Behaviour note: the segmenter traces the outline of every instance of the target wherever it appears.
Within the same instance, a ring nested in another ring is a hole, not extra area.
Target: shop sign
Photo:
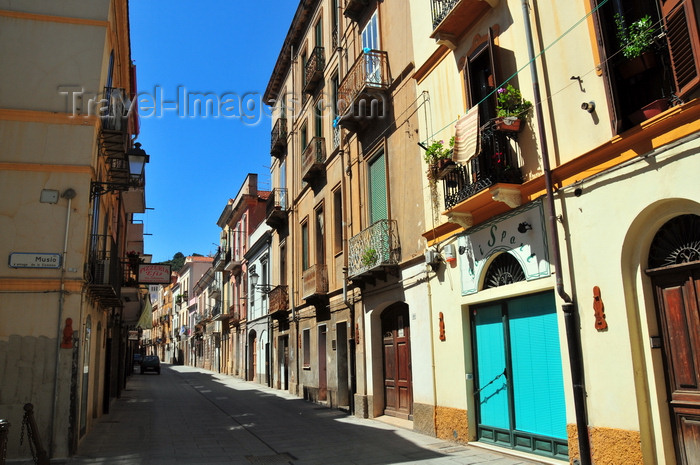
[[[528,204],[500,217],[495,221],[483,224],[468,230],[468,234],[459,237],[458,242],[460,255],[462,288],[462,295],[467,295],[475,293],[479,290],[479,284],[486,265],[494,255],[505,252],[511,254],[521,265],[528,281],[551,275],[548,253],[547,240],[542,201],[537,201]]]
[[[57,269],[61,267],[61,254],[55,253],[30,253],[16,252],[10,254],[8,262],[9,266],[13,268],[32,268]]]
[[[138,265],[138,282],[141,284],[169,284],[171,281],[171,265],[155,264],[145,264],[143,263]]]
[[[139,338],[139,331],[137,330],[129,330],[128,333],[128,340],[138,340]]]

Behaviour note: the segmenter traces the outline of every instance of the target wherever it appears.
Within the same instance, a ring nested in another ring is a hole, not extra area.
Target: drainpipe
[[[542,162],[545,181],[549,232],[552,245],[553,264],[555,268],[556,288],[557,293],[564,302],[562,306],[564,318],[571,373],[580,458],[580,464],[585,465],[591,465],[590,444],[588,431],[585,388],[583,376],[583,368],[582,351],[577,316],[574,302],[564,289],[560,247],[549,157],[548,146],[544,127],[538,76],[534,59],[535,57],[532,33],[529,16],[529,8],[528,0],[522,0],[522,6],[532,81],[535,102],[534,106],[538,124],[538,135],[542,149]]]
[[[66,261],[69,235],[69,229],[72,204],[72,199],[76,196],[76,192],[73,188],[68,188],[60,196],[68,200],[66,215],[63,252],[61,259],[60,284],[58,303],[57,338],[55,364],[55,374],[53,390],[54,394],[52,400],[52,414],[50,419],[49,456],[53,456],[55,441],[54,429],[56,413],[56,400],[58,396],[58,383],[62,337],[63,332],[62,327],[65,284]]]

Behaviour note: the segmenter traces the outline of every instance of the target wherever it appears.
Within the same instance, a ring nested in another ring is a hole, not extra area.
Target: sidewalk
[[[162,374],[132,375],[121,398],[112,405],[111,413],[100,418],[80,444],[78,455],[66,461],[72,465],[95,464],[168,464],[319,464],[474,464],[506,465],[547,463],[536,458],[527,460],[478,447],[451,443],[380,421],[361,419],[302,400],[287,393],[253,383],[191,367],[163,365]]]

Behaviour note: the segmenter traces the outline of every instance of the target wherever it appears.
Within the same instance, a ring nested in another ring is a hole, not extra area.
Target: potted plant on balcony
[[[126,256],[132,271],[136,272],[139,263],[143,262],[142,261],[138,252],[132,250],[132,251],[127,252]]]
[[[647,15],[627,25],[623,16],[618,13],[615,16],[616,34],[621,52],[625,60],[619,64],[618,69],[623,79],[627,79],[636,75],[648,69],[654,68],[657,63],[656,56],[651,49],[654,42],[655,32],[651,17]]]
[[[501,131],[518,132],[523,129],[522,122],[527,119],[529,111],[532,107],[532,103],[522,97],[521,91],[509,84],[497,90],[497,104],[496,106],[497,116],[494,122],[495,129]]]
[[[424,159],[429,166],[428,176],[430,180],[441,179],[448,172],[452,170],[456,165],[452,158],[455,139],[453,136],[449,141],[448,145],[446,148],[443,140],[433,141],[425,150]]]
[[[378,254],[375,248],[367,248],[364,252],[361,258],[362,266],[368,268],[372,267],[378,262]]]

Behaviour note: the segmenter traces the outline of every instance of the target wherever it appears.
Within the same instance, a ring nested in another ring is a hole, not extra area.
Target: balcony
[[[398,266],[400,251],[397,224],[395,220],[380,220],[353,237],[349,239],[348,276],[351,280],[360,280],[372,278],[374,273],[385,272]]]
[[[230,249],[226,251],[225,260],[224,270],[231,272],[235,276],[240,276],[242,269],[242,263],[240,258],[236,252],[234,255]]]
[[[302,179],[306,182],[310,182],[325,172],[325,168],[324,164],[326,159],[325,138],[321,137],[314,137],[304,150],[302,154]]]
[[[90,252],[86,269],[86,277],[88,294],[104,307],[122,307],[121,294],[121,287],[123,275],[116,245],[113,238],[108,235],[91,235]]]
[[[388,56],[386,51],[371,50],[361,54],[352,66],[340,85],[338,92],[338,105],[339,113],[338,124],[342,127],[355,131],[360,129],[373,120],[385,118],[388,110],[388,97],[391,81],[389,73]]]
[[[439,43],[443,43],[454,50],[461,37],[485,14],[492,8],[498,6],[499,0],[431,0],[432,9],[433,32],[430,37],[436,39]]]
[[[122,193],[122,201],[126,213],[145,213],[145,192],[144,187],[133,187],[128,190],[123,192]]]
[[[272,156],[281,159],[285,155],[287,143],[287,118],[278,118],[271,132],[271,150],[270,152]]]
[[[229,323],[236,325],[240,323],[241,318],[241,314],[240,305],[234,304],[229,307],[228,317],[229,315]]]
[[[287,286],[280,285],[272,288],[268,294],[269,302],[269,315],[280,315],[289,310],[289,302],[288,291]]]
[[[128,100],[125,90],[120,88],[106,87],[101,101],[97,103],[97,114],[100,120],[100,128],[98,134],[98,144],[100,154],[107,158],[107,165],[110,172],[110,177],[117,176],[114,180],[110,179],[110,182],[118,182],[122,180],[128,180],[129,173],[126,152],[129,143]]]
[[[221,296],[221,289],[218,284],[212,284],[209,288],[209,297],[213,299],[219,299]]]
[[[516,134],[494,130],[490,123],[481,127],[481,152],[468,163],[457,167],[445,175],[443,179],[445,210],[450,210],[462,202],[486,190],[501,184],[506,184],[515,196],[514,188],[523,183],[521,171],[517,161],[517,157],[512,147]],[[510,200],[504,197],[504,202],[513,208],[510,204],[519,204],[515,198]]]
[[[302,283],[302,299],[311,300],[324,296],[328,293],[328,285],[327,268],[325,264],[319,264],[312,266],[303,272]]]
[[[274,188],[267,199],[266,208],[266,224],[274,229],[278,230],[287,224],[288,211],[287,198],[287,188]]]
[[[369,0],[346,0],[345,6],[343,14],[347,17],[357,22],[365,8],[369,4]]]
[[[226,254],[231,252],[227,252],[227,249],[222,249],[220,246],[217,252],[214,257],[212,264],[214,271],[219,271],[217,272],[223,271],[226,263]]]
[[[309,94],[313,93],[317,85],[323,78],[323,73],[325,66],[325,55],[323,47],[318,46],[313,49],[305,67],[304,74],[304,81],[303,92]]]

